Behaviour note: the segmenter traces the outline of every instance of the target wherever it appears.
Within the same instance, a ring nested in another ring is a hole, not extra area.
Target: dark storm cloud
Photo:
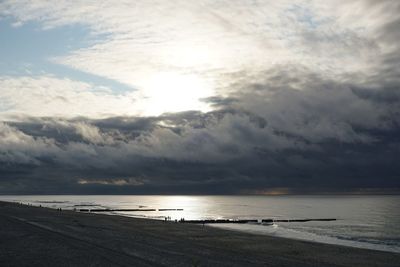
[[[362,187],[375,188],[400,187],[400,169],[395,161],[400,155],[399,99],[396,85],[364,87],[360,83],[336,82],[319,76],[304,68],[284,67],[257,74],[258,80],[250,79],[245,83],[238,84],[225,101],[222,97],[207,99],[219,106],[218,110],[207,113],[193,111],[167,114],[157,117],[119,117],[97,120],[86,118],[67,119],[51,118],[29,118],[0,125],[1,193],[216,193],[233,193],[257,191],[263,188],[286,187],[296,191],[323,188],[335,191]]]

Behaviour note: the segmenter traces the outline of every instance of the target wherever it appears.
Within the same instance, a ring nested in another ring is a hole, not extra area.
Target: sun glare
[[[177,112],[189,110],[209,111],[209,105],[200,99],[213,95],[212,87],[209,82],[197,75],[191,74],[183,74],[172,72],[163,72],[151,76],[146,84],[143,88],[143,93],[145,97],[144,106],[143,110],[146,115],[159,115],[168,112]]]

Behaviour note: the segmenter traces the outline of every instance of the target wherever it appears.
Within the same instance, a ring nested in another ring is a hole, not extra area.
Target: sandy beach
[[[399,254],[308,242],[218,229],[212,227],[116,216],[82,213],[21,205],[14,203],[0,202],[0,266],[400,266],[400,254]]]

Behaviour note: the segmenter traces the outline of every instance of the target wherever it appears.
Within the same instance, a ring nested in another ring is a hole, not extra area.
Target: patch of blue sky
[[[296,18],[297,18],[298,22],[302,23],[306,25],[311,29],[315,29],[320,25],[322,21],[319,20],[312,11],[311,9],[304,5],[293,5],[285,11],[295,14]]]
[[[67,78],[109,88],[116,94],[133,90],[131,86],[120,83],[114,80],[95,75],[52,62],[50,58],[65,56],[72,52],[82,48],[88,47],[98,42],[104,41],[109,36],[105,35],[93,35],[88,27],[80,24],[68,25],[50,29],[43,30],[39,22],[30,22],[18,27],[12,26],[12,21],[8,19],[2,19],[0,22],[0,75],[14,76],[31,75],[30,76],[48,74],[63,78]]]

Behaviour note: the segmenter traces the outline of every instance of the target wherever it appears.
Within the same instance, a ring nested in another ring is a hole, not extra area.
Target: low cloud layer
[[[93,119],[82,117],[71,119],[35,117],[5,122],[0,125],[1,144],[0,153],[2,185],[0,189],[2,193],[24,192],[29,193],[57,192],[62,193],[81,192],[94,193],[238,193],[258,191],[270,188],[290,188],[297,191],[320,190],[342,191],[363,188],[400,188],[400,171],[395,161],[400,155],[400,130],[399,111],[400,97],[394,87],[368,88],[353,84],[340,83],[324,79],[304,70],[282,68],[259,76],[264,78],[258,82],[236,85],[237,89],[227,97],[203,99],[214,106],[215,110],[207,113],[195,111],[166,114],[155,117],[112,117],[104,119]]]

